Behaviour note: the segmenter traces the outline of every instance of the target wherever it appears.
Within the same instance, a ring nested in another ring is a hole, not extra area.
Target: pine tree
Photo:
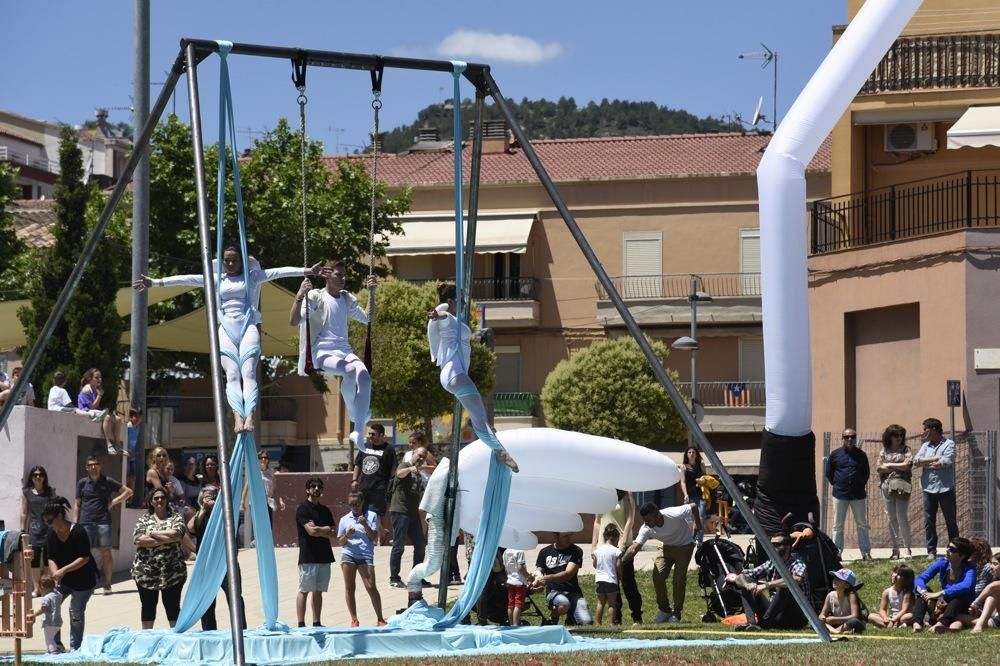
[[[41,388],[40,395],[45,395],[51,385],[54,372],[61,369],[67,376],[66,388],[72,396],[78,391],[80,375],[89,367],[98,367],[104,375],[104,407],[114,407],[122,368],[120,337],[125,325],[114,307],[122,265],[122,247],[114,239],[106,238],[101,241],[64,314],[48,340],[34,372],[35,384]],[[25,330],[27,353],[37,344],[40,333],[60,293],[78,262],[90,230],[87,220],[88,206],[92,189],[83,182],[83,159],[72,128],[63,127],[60,140],[60,173],[54,192],[57,220],[53,230],[55,241],[53,248],[37,253],[32,273],[38,277],[28,288],[32,307],[19,310],[18,316]]]
[[[10,202],[16,197],[17,191],[15,184],[15,178],[18,172],[17,168],[7,163],[0,163],[0,301],[7,300],[15,300],[22,297],[23,286],[20,282],[23,277],[19,270],[22,256],[26,251],[24,244],[17,236],[13,221],[13,217],[7,209]]]

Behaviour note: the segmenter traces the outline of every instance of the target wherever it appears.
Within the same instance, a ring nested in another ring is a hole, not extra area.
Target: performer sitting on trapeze
[[[327,374],[341,377],[341,393],[353,426],[349,438],[361,451],[366,449],[362,434],[370,417],[371,377],[364,363],[354,352],[348,340],[348,323],[351,318],[366,325],[374,314],[377,279],[374,275],[368,277],[366,285],[369,291],[367,311],[362,310],[353,294],[345,290],[347,268],[343,260],[330,260],[323,264],[322,273],[326,283],[325,288],[313,289],[309,279],[304,279],[298,291],[290,313],[290,325],[300,325],[300,338],[298,371],[301,376],[306,374],[307,339],[313,367]]]
[[[497,438],[487,421],[485,407],[480,393],[468,374],[471,357],[471,329],[463,322],[459,334],[459,323],[453,313],[456,308],[456,287],[450,284],[440,284],[438,288],[439,305],[429,313],[427,333],[432,360],[441,368],[440,381],[443,387],[457,398],[470,416],[473,428],[477,436],[494,451],[497,459],[517,473],[518,466]]]
[[[261,352],[259,328],[261,317],[258,307],[261,285],[266,282],[282,278],[306,275],[320,275],[321,262],[309,268],[291,267],[263,269],[253,257],[249,257],[247,279],[245,284],[241,254],[237,248],[231,246],[224,249],[222,261],[223,273],[217,295],[221,315],[219,325],[219,340],[222,366],[226,374],[226,391],[231,403],[235,400],[246,408],[246,419],[234,408],[235,432],[253,431],[254,427],[253,409],[258,401],[258,387],[256,377],[256,365]],[[204,286],[203,274],[193,274],[154,279],[143,275],[132,284],[138,290],[154,287],[187,286]]]

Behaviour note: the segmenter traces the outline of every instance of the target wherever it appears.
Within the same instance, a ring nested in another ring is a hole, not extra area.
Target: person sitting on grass
[[[860,599],[856,591],[859,586],[856,574],[850,569],[842,568],[836,571],[831,571],[833,589],[828,593],[818,618],[824,622],[829,632],[835,634],[854,634],[863,633],[866,626],[863,617]]]
[[[955,537],[948,545],[946,557],[937,559],[917,577],[915,585],[917,595],[914,612],[913,630],[918,633],[924,629],[924,615],[927,615],[935,633],[940,633],[960,631],[963,626],[959,616],[966,613],[973,599],[976,570],[970,559],[974,551],[972,543],[967,538]],[[934,577],[938,577],[942,588],[940,591],[934,592],[928,589],[928,584]]]
[[[755,631],[774,628],[787,629],[801,629],[806,626],[807,620],[780,576],[772,561],[768,560],[753,569],[744,570],[741,574],[730,573],[726,578],[726,582],[740,589],[747,624],[736,626],[737,631]],[[790,536],[782,534],[771,537],[770,541],[785,564],[796,584],[800,586],[806,598],[810,598],[810,584],[806,563],[791,547],[792,541]],[[769,598],[765,593],[769,590],[776,591]]]
[[[970,606],[969,611],[970,617],[974,622],[971,633],[980,633],[988,626],[1000,629],[1000,556],[994,556],[992,560],[994,580],[984,588]]]
[[[880,628],[896,628],[908,626],[913,618],[914,595],[913,593],[915,574],[912,568],[906,565],[898,565],[893,568],[890,586],[883,591],[881,596],[879,610],[869,614],[868,621]]]

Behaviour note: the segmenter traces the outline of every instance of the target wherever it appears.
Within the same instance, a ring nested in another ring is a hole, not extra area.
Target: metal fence
[[[997,514],[998,484],[996,457],[998,445],[997,431],[986,431],[956,435],[956,505],[960,534],[964,536],[983,536],[996,546],[998,533]],[[892,548],[888,520],[876,470],[878,455],[882,448],[881,433],[859,433],[858,445],[867,456],[870,464],[871,474],[867,487],[867,516],[870,527],[871,542],[874,548]],[[840,446],[840,433],[825,432],[823,436],[823,475],[821,483],[821,524],[824,531],[832,533],[834,518],[833,514],[832,489],[825,476],[826,464],[834,447]],[[915,552],[923,552],[925,545],[922,495],[919,470],[913,470],[913,489],[908,510],[912,546]],[[857,531],[849,511],[844,530],[844,548],[857,548]],[[939,515],[937,520],[938,544],[947,544],[947,533],[943,518]],[[907,445],[914,456],[923,442],[918,439],[908,439]]]

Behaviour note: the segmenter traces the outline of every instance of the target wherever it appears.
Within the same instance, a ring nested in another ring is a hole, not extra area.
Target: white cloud
[[[555,58],[562,54],[563,48],[558,42],[541,43],[531,38],[507,33],[501,34],[461,29],[455,31],[444,38],[435,49],[439,55],[450,58],[460,58],[470,60],[480,60],[486,63],[505,62],[524,64],[534,64]]]

